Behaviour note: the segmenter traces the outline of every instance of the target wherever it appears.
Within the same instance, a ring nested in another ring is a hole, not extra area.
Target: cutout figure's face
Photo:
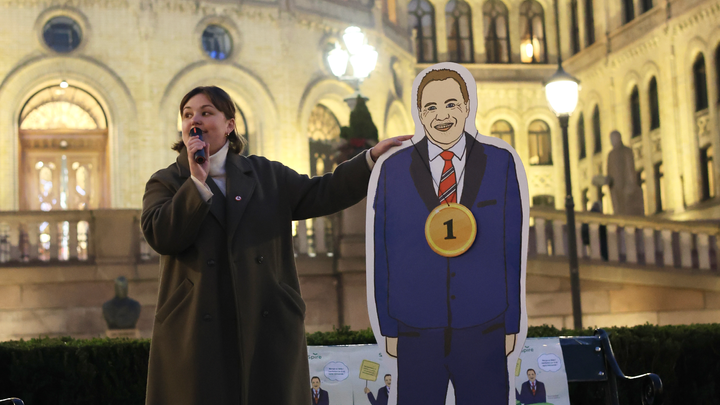
[[[390,377],[389,375],[384,377],[384,381],[387,387],[390,387],[391,385],[391,375]]]
[[[536,374],[534,370],[528,370],[527,372],[528,380],[531,381],[535,381],[536,377]]]
[[[426,134],[435,144],[446,150],[454,145],[463,133],[465,122],[469,114],[468,104],[464,100],[459,84],[453,78],[430,82],[423,90],[421,97],[421,105],[419,115]]]
[[[313,378],[311,382],[312,386],[313,389],[318,390],[320,387],[321,383],[319,378]]]

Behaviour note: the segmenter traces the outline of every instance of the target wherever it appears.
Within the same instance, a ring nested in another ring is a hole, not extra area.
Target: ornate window
[[[434,8],[430,2],[426,0],[413,0],[408,4],[409,22],[409,26],[414,32],[416,47],[416,55],[418,63],[432,63],[436,62],[436,37]]]
[[[335,115],[325,106],[318,104],[312,110],[309,118],[307,131],[310,148],[311,176],[321,175],[330,172],[334,169],[334,165],[332,149],[332,141],[339,138],[341,127]]]
[[[494,137],[502,139],[514,148],[514,130],[510,123],[504,120],[500,120],[495,122],[492,126],[490,135]]]
[[[651,10],[653,6],[653,0],[641,0],[642,9],[642,13],[644,13]]]
[[[701,111],[708,108],[708,100],[707,83],[705,62],[703,54],[699,54],[693,66],[693,70],[695,93],[695,111]]]
[[[230,54],[233,46],[231,37],[228,31],[224,28],[218,25],[210,25],[203,31],[202,38],[202,46],[204,51],[210,58],[218,60],[225,60]]]
[[[585,18],[585,32],[586,46],[590,46],[595,42],[594,17],[594,9],[593,0],[585,0],[585,8],[584,12]]]
[[[631,119],[632,133],[632,137],[640,136],[642,134],[641,117],[641,113],[639,91],[636,85],[631,92],[630,101]]]
[[[551,136],[549,127],[543,120],[535,120],[529,125],[528,134],[530,156],[529,161],[530,165],[552,165]]]
[[[586,157],[586,149],[585,132],[584,117],[582,113],[581,113],[577,123],[578,150],[579,152],[578,159],[582,159]]]
[[[623,6],[623,13],[624,19],[623,23],[627,23],[633,20],[634,18],[634,0],[622,0]]]
[[[650,129],[653,130],[660,127],[659,103],[657,81],[654,76],[650,81],[648,91],[649,95],[650,111]]]
[[[594,152],[592,153],[597,154],[601,153],[602,149],[602,145],[601,138],[602,140],[601,127],[600,114],[598,105],[596,105],[593,111],[593,115],[592,119],[593,125]]]
[[[570,6],[571,22],[571,40],[572,38],[571,48],[573,55],[579,52],[581,47],[580,42],[579,32],[578,13],[578,5],[577,0],[571,0]]]
[[[80,44],[82,40],[82,32],[80,27],[77,22],[70,18],[65,16],[59,16],[50,19],[45,25],[43,29],[43,38],[48,47],[59,53],[67,53],[76,49]]]
[[[502,1],[498,0],[487,0],[483,7],[484,31],[486,54],[486,59],[488,63],[509,63],[511,60],[510,53],[508,9]]]
[[[534,0],[525,0],[520,6],[520,15],[521,61],[525,63],[546,63],[546,45],[544,21],[544,12],[541,4]]]
[[[463,0],[449,0],[446,6],[446,25],[449,60],[453,62],[464,63],[473,63],[474,59],[474,52],[472,30],[472,24],[471,9],[468,3]]]

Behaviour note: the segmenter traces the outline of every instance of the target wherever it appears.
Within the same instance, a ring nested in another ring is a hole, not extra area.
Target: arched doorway
[[[77,87],[70,86],[64,83],[44,88],[32,95],[22,108],[19,118],[19,138],[21,147],[20,176],[20,210],[82,210],[104,208],[109,205],[108,185],[106,168],[107,120],[104,110],[92,95]]]

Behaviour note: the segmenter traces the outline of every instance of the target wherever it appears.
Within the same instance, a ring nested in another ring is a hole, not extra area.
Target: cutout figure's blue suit
[[[452,380],[457,404],[507,404],[509,396],[505,335],[520,332],[521,300],[522,204],[513,155],[507,150],[477,141],[466,132],[466,159],[460,203],[470,209],[477,221],[477,236],[471,248],[459,257],[447,258],[433,252],[426,241],[424,227],[431,210],[439,205],[428,164],[428,138],[389,157],[381,168],[374,205],[375,297],[381,334],[386,337],[398,337],[398,367],[397,386],[398,404],[444,404],[448,380]]]

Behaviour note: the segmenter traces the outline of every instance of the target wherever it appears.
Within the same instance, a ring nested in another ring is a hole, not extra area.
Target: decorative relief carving
[[[618,54],[610,54],[611,61],[610,63],[613,68],[617,67],[621,65],[625,62],[645,54],[654,49],[657,48],[660,42],[660,37],[654,37],[644,42],[639,45]]]
[[[651,141],[652,145],[652,152],[655,153],[661,153],[662,151],[661,139],[657,138],[659,139],[654,139]]]
[[[553,177],[551,173],[531,173],[530,177],[529,186],[533,194],[553,194],[553,183],[552,179]]]
[[[638,143],[633,147],[633,151],[634,157],[635,162],[641,162],[643,158],[643,151],[642,144]]]
[[[709,120],[709,116],[707,110],[702,112],[702,114],[696,114],[696,132],[699,140],[700,139],[710,136],[710,131],[708,127]]]
[[[670,32],[672,36],[678,35],[686,30],[695,26],[703,22],[704,20],[715,19],[720,15],[720,3],[716,3],[705,9],[700,10],[696,13],[682,20],[678,18],[675,24],[670,25],[663,30],[666,35]]]

